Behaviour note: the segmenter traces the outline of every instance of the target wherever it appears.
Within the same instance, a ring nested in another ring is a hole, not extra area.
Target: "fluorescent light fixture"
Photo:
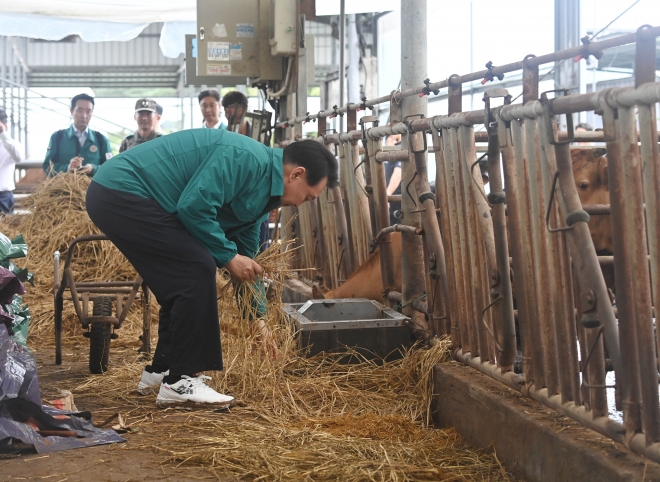
[[[348,14],[374,12],[382,12],[400,9],[400,0],[345,0],[345,13]],[[323,0],[316,2],[316,16],[333,15],[340,15],[340,0]]]

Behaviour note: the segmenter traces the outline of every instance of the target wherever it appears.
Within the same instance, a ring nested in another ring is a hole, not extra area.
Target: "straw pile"
[[[76,237],[87,234],[101,234],[89,218],[85,209],[85,193],[91,181],[87,175],[63,173],[45,181],[35,193],[20,200],[19,209],[31,213],[0,218],[0,232],[10,237],[23,233],[29,248],[27,258],[19,263],[35,274],[35,287],[28,287],[23,300],[29,304],[32,316],[30,327],[31,343],[52,343],[54,329],[53,320],[53,256],[55,251],[60,251],[62,268],[70,242]],[[79,244],[75,249],[73,268],[76,281],[107,281],[135,279],[136,274],[133,268],[110,241],[98,241]],[[82,343],[87,343],[80,335],[82,330],[71,305],[65,301],[63,328],[65,334]],[[134,308],[122,327],[122,331],[131,335],[141,333],[141,315]],[[152,308],[152,312],[157,313],[157,308]]]
[[[271,247],[258,258],[272,284],[266,319],[280,350],[275,360],[254,353],[255,340],[250,334],[249,325],[237,308],[234,289],[242,301],[249,302],[255,291],[249,285],[232,286],[226,272],[218,275],[219,300],[225,370],[211,373],[213,388],[236,397],[237,405],[231,412],[155,410],[154,397],[139,397],[134,391],[144,364],[134,350],[138,341],[124,334],[141,332],[141,317],[137,310],[120,331],[120,338],[112,342],[110,370],[102,376],[92,376],[76,387],[68,387],[77,398],[104,408],[94,413],[96,421],[120,411],[127,425],[138,432],[127,435],[128,443],[115,446],[116,450],[158,451],[166,464],[206,466],[219,477],[234,476],[247,480],[340,480],[344,481],[455,480],[510,480],[494,455],[472,452],[462,445],[454,430],[429,430],[432,366],[448,360],[447,344],[442,342],[429,349],[414,348],[400,360],[387,363],[368,361],[351,365],[342,364],[339,355],[306,358],[299,353],[291,326],[282,322],[281,285],[292,252],[288,243]],[[34,346],[49,342],[52,330],[52,254],[56,249],[64,253],[73,237],[97,231],[84,212],[84,191],[89,181],[85,176],[61,175],[51,179],[23,205],[33,214],[6,218],[0,224],[0,231],[10,236],[23,232],[30,249],[27,266],[36,273],[37,287],[27,289],[33,316],[29,342]],[[75,271],[80,278],[106,280],[133,278],[135,274],[129,264],[109,243],[90,243]],[[70,332],[78,330],[72,307],[65,303],[66,325]],[[82,336],[70,336],[65,343],[88,343]]]

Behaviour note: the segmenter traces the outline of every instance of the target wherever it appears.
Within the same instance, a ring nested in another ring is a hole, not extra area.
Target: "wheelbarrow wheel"
[[[89,368],[91,373],[96,374],[103,374],[108,368],[111,334],[111,323],[92,323],[90,334],[90,347]],[[112,299],[108,297],[97,297],[93,302],[93,316],[112,316]]]

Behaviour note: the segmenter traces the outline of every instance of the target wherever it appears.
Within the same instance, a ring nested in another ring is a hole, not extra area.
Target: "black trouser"
[[[157,346],[153,361],[153,367],[169,368],[171,378],[209,370],[223,370],[217,303],[216,274],[216,263],[209,251],[198,242],[175,216],[167,212],[155,201],[120,191],[109,189],[93,181],[88,189],[86,201],[88,214],[92,220],[129,260],[154,294],[161,307]]]

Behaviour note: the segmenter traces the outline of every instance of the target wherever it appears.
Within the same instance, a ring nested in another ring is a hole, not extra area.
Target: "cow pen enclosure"
[[[660,463],[660,405],[658,393],[658,350],[660,335],[656,329],[653,301],[660,300],[660,161],[657,124],[660,83],[656,81],[656,42],[660,27],[642,26],[637,32],[541,56],[529,55],[520,61],[464,75],[452,75],[440,82],[423,81],[426,63],[426,20],[414,1],[402,3],[402,89],[387,96],[288,119],[275,125],[280,146],[300,139],[302,122],[318,122],[318,139],[339,157],[341,185],[299,209],[285,208],[282,215],[283,237],[297,238],[300,246],[294,264],[302,281],[335,290],[377,249],[380,261],[383,302],[408,316],[414,336],[427,344],[448,335],[454,359],[605,436],[652,461]],[[539,66],[601,55],[604,49],[627,44],[635,44],[635,86],[576,95],[566,90],[539,92]],[[606,149],[610,205],[583,205],[574,179],[570,143],[579,142],[601,143]],[[522,70],[523,93],[519,101],[497,85],[485,93],[483,109],[462,111],[462,85],[476,80],[494,81],[498,75]],[[400,199],[386,194],[384,161],[402,160],[401,224],[389,226],[388,202]],[[599,216],[610,216],[613,252],[606,256],[596,252],[589,226]],[[572,116],[588,110],[603,117],[602,132],[576,133]],[[427,95],[448,91],[448,114],[426,117]],[[391,238],[396,230],[402,232],[402,275],[399,292],[395,278]],[[390,123],[384,126],[365,111],[385,102],[390,104]],[[488,152],[489,190],[485,190],[477,164],[479,150]],[[384,136],[402,133],[402,149],[383,148]],[[345,117],[346,130],[328,134],[328,119]],[[430,188],[426,162],[436,162],[435,193]],[[606,283],[601,266],[613,266],[615,281]]]

